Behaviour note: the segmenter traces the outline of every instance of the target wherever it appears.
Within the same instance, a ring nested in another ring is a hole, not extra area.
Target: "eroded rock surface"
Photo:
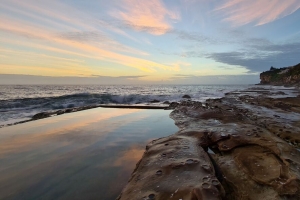
[[[267,96],[265,91],[253,91],[245,93],[230,93],[225,98],[214,100],[208,100],[204,103],[188,101],[183,102],[178,105],[171,105],[175,108],[171,115],[180,131],[171,136],[153,141],[147,146],[145,154],[137,166],[130,181],[118,199],[124,200],[129,199],[174,199],[195,200],[214,199],[259,200],[300,199],[300,154],[299,150],[300,136],[300,116],[299,107],[300,97],[274,98],[269,95],[278,95],[269,92]]]
[[[177,134],[169,137],[156,140],[150,143],[147,147],[143,159],[138,164],[136,169],[133,174],[129,184],[123,191],[122,195],[119,199],[123,200],[142,199],[191,199],[195,200],[200,199],[221,199],[225,194],[224,190],[218,179],[215,176],[215,171],[208,154],[198,145],[198,134],[195,138],[184,134]]]

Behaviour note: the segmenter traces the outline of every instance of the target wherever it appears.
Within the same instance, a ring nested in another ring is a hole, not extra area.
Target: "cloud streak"
[[[95,32],[96,28],[91,25],[87,25],[81,22],[81,20],[75,20],[77,12],[65,5],[63,7],[70,11],[66,17],[65,14],[57,12],[54,8],[50,11],[37,3],[38,5],[32,3],[24,4],[24,2],[14,1],[8,5],[11,7],[21,8],[15,10],[14,13],[23,16],[22,7],[28,13],[39,16],[39,22],[49,21],[49,18],[64,27],[64,33],[56,33],[56,29],[53,30],[52,26],[48,27],[43,23],[35,23],[35,21],[28,21],[8,15],[3,15],[0,20],[0,30],[15,36],[30,39],[33,46],[37,47],[37,44],[45,44],[46,48],[60,49],[66,52],[73,52],[79,54],[88,55],[97,59],[137,69],[145,72],[152,73],[161,70],[177,71],[179,70],[178,66],[171,66],[156,62],[146,59],[120,53],[121,52],[125,52],[128,54],[147,56],[149,54],[146,53],[121,44],[114,40],[105,36],[99,32]],[[152,6],[149,11],[155,7],[162,6],[157,2],[148,4]],[[50,6],[57,5],[58,1],[53,1],[53,3],[46,3]],[[84,69],[84,64],[80,68]],[[43,12],[42,16],[38,15]],[[79,30],[87,30],[85,31],[77,31]],[[37,62],[40,58],[36,58]],[[74,70],[78,70],[77,66]]]
[[[148,56],[149,54],[145,52],[126,46],[114,40],[103,33],[102,33],[98,31],[75,31],[71,32],[64,32],[57,34],[57,38],[58,37],[62,39],[73,41],[84,43],[91,43],[96,44],[100,46],[104,49],[108,49],[119,52],[125,52],[138,55]]]
[[[293,13],[300,8],[300,1],[298,0],[239,0],[226,0],[224,4],[218,7],[218,8],[214,10],[221,14],[225,17],[224,20],[230,22],[235,26],[239,26],[251,23],[253,23],[256,25],[263,25],[284,17]]]

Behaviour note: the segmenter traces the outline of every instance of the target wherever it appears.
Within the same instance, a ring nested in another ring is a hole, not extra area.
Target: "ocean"
[[[187,95],[191,96],[191,100],[203,102],[207,99],[212,98],[220,98],[224,96],[226,92],[243,90],[254,85],[145,85],[141,86],[131,85],[126,86],[122,85],[65,85],[0,85],[0,125],[6,125],[30,119],[34,115],[41,112],[92,105],[105,104],[135,104],[156,105],[160,105],[167,101],[170,102],[179,102],[183,100],[182,96]],[[150,103],[154,101],[156,103]]]

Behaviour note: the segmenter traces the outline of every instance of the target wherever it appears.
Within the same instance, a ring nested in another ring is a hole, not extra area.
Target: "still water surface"
[[[157,110],[117,109],[98,108],[80,112],[63,115],[0,129],[0,199],[22,199],[26,200],[41,199],[98,199],[111,200],[116,198],[126,184],[136,164],[143,154],[146,144],[153,139],[163,137],[174,133],[178,130],[173,121],[168,116],[171,111]]]

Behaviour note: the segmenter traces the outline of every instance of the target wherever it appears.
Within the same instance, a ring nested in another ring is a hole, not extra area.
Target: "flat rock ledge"
[[[217,199],[240,200],[295,200],[300,199],[300,154],[299,150],[300,136],[300,97],[295,97],[274,99],[258,92],[256,96],[243,94],[228,94],[225,98],[207,101],[203,104],[199,102],[185,101],[176,106],[170,115],[180,130],[173,135],[155,140],[149,143],[143,156],[137,165],[128,184],[117,199],[122,200],[149,200],[153,199],[160,200],[172,199],[177,200],[213,200]]]

